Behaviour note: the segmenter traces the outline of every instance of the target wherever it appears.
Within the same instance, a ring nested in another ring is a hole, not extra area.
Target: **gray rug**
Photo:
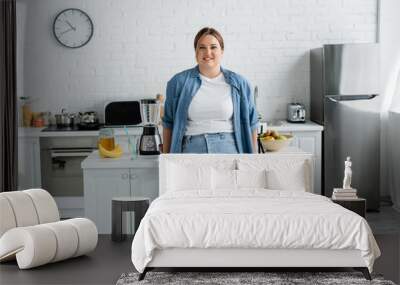
[[[362,284],[396,285],[392,281],[384,280],[382,276],[378,275],[372,275],[373,281],[366,280],[361,273],[357,272],[267,272],[148,272],[144,280],[138,281],[138,273],[132,273],[122,274],[115,285],[131,285],[138,284],[142,285],[151,284],[170,284],[174,285],[195,284],[211,284],[215,285],[220,284],[224,285],[239,284],[275,284],[279,285],[300,284],[326,284],[331,285]]]

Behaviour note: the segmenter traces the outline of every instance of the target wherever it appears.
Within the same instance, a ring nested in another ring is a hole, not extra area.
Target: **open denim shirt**
[[[189,107],[193,97],[197,92],[201,85],[201,80],[198,66],[195,67],[181,72],[177,74],[167,83],[166,98],[164,108],[163,127],[172,129],[172,135],[171,140],[170,153],[182,153],[182,139],[185,134]],[[236,142],[239,153],[253,153],[252,132],[257,129],[258,124],[257,113],[254,105],[253,98],[250,86],[246,79],[239,75],[231,71],[224,69],[220,67],[226,81],[231,87],[231,93],[233,104],[233,123]]]

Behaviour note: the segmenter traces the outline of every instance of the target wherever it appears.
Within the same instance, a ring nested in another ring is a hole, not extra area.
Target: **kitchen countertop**
[[[106,169],[131,168],[135,167],[136,168],[158,168],[158,162],[159,156],[157,155],[139,156],[132,160],[130,155],[128,152],[124,152],[121,157],[117,158],[100,158],[97,150],[91,153],[86,159],[82,161],[81,166],[84,169]]]
[[[71,131],[42,131],[45,127],[38,128],[28,127],[18,127],[18,136],[21,137],[63,137],[68,136],[66,137],[99,136],[99,130]],[[142,131],[142,126],[137,126],[135,127],[128,127],[128,135],[141,135]],[[115,136],[122,136],[126,135],[124,128],[114,128]]]
[[[81,165],[82,169],[111,169],[134,168],[158,168],[159,155],[138,156],[132,160],[130,154],[125,151],[120,158],[100,158],[97,150],[91,153],[86,159],[82,161]],[[302,150],[296,147],[287,147],[279,151],[273,152],[267,152],[264,154],[258,154],[261,155],[271,155],[271,156],[291,154],[302,154],[307,153]]]
[[[30,127],[18,127],[18,137],[39,137],[41,133],[41,132],[45,127],[38,128]]]
[[[262,122],[259,124],[267,123],[267,129],[270,129],[275,130],[279,132],[283,132],[302,131],[321,131],[323,130],[323,126],[311,121],[307,121],[304,123],[292,123],[288,122],[285,120],[272,120],[274,121]]]
[[[98,136],[99,131],[54,131],[41,132],[45,127],[40,128],[36,128],[18,127],[18,137],[61,137],[66,136],[70,137],[89,136]],[[285,120],[274,120],[271,122],[267,122],[267,128],[275,130],[279,132],[307,131],[322,131],[324,127],[311,121],[307,121],[304,123],[290,123]],[[134,127],[129,127],[128,130],[129,135],[141,135],[142,131],[142,126],[136,126]],[[122,136],[126,135],[124,128],[114,128],[116,136]],[[160,130],[161,133],[161,127]]]

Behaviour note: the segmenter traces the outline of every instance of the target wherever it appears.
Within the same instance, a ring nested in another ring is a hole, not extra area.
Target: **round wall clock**
[[[92,21],[88,15],[83,11],[79,9],[74,8],[70,8],[62,11],[56,16],[53,25],[53,32],[55,37],[59,43],[66,47],[73,48],[78,48],[83,46],[87,44],[90,40],[93,34],[93,25]]]

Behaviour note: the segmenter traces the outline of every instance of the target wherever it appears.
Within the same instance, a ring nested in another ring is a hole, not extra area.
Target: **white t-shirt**
[[[233,117],[233,103],[231,95],[231,89],[230,85],[226,83],[223,73],[212,79],[200,75],[202,82],[201,86],[198,91],[194,96],[189,106],[188,115],[188,120],[185,135],[195,135],[208,133],[229,132],[234,132],[232,119]]]

